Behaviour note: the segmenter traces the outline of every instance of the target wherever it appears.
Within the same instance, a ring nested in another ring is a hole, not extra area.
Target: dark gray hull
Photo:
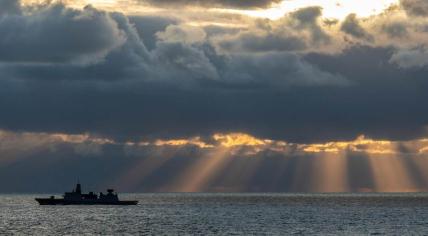
[[[110,201],[90,200],[71,201],[67,201],[63,199],[42,198],[35,198],[36,201],[41,205],[137,205],[139,201]]]

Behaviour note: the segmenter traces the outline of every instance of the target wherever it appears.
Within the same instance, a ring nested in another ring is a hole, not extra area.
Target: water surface
[[[95,234],[110,235],[196,235],[256,235],[313,234],[326,235],[330,234],[355,235],[401,235],[405,234],[416,235],[428,235],[428,194],[269,194],[200,194],[169,193],[165,194],[121,194],[122,199],[136,199],[141,202],[136,206],[39,206],[33,199],[37,196],[49,196],[45,195],[0,195],[0,234],[41,235],[91,235]]]

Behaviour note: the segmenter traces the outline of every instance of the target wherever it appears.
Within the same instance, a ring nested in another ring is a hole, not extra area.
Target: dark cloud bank
[[[386,48],[375,48],[367,46],[354,46],[337,55],[325,55],[321,53],[312,53],[302,57],[287,51],[270,52],[256,55],[243,53],[230,55],[217,54],[212,45],[204,41],[187,43],[167,38],[153,43],[150,52],[144,44],[144,28],[138,26],[142,20],[135,17],[130,19],[119,13],[110,14],[88,7],[81,11],[68,9],[61,5],[46,6],[29,14],[15,14],[3,16],[0,25],[1,38],[0,43],[1,74],[0,125],[1,129],[74,133],[91,132],[118,138],[126,138],[150,136],[162,137],[179,137],[211,134],[215,132],[241,131],[260,137],[301,142],[353,139],[361,133],[375,138],[398,139],[408,139],[420,137],[427,122],[428,115],[422,106],[426,100],[426,68],[404,70],[389,62],[393,50]],[[151,28],[159,27],[158,31],[164,30],[166,23],[153,20]],[[198,32],[188,32],[183,28],[183,35],[195,38]],[[312,12],[307,13],[295,13],[300,21]],[[357,30],[354,34],[359,37],[364,35]]]
[[[206,32],[181,26],[174,20],[166,18],[128,17],[119,13],[106,13],[89,6],[81,10],[73,10],[59,4],[32,9],[21,9],[16,1],[7,0],[0,2],[0,129],[16,132],[28,131],[33,132],[90,133],[120,141],[161,138],[204,136],[219,132],[245,132],[257,137],[301,143],[322,142],[334,140],[352,140],[362,133],[376,139],[405,140],[423,137],[428,120],[428,112],[425,108],[428,95],[427,67],[403,68],[389,61],[396,49],[389,47],[352,45],[340,53],[332,55],[319,52],[294,53],[307,47],[307,43],[298,43],[296,36],[289,39],[298,47],[266,50],[265,38],[269,44],[284,42],[273,34],[264,38],[238,35],[239,47],[248,49],[240,53],[222,54],[216,50],[224,45],[206,40]],[[45,158],[31,158],[26,162],[21,161],[1,167],[2,179],[12,180],[10,191],[39,191],[45,188],[36,185],[29,189],[13,176],[19,172],[20,178],[46,180],[46,175],[40,174],[48,168],[55,181],[47,184],[50,190],[63,191],[61,182],[70,183],[74,181],[73,170],[77,169],[89,179],[95,175],[108,176],[110,171],[131,166],[137,160],[114,158],[121,155],[113,146],[103,159],[97,158],[75,161],[75,156],[67,154],[67,146],[50,153],[41,152],[31,155]],[[309,43],[330,43],[329,36],[318,26],[319,9],[312,8],[292,14],[294,29],[309,32]],[[190,160],[187,154],[165,166],[165,170],[152,174],[161,175],[140,184],[139,190],[154,190],[158,182],[170,177]],[[357,38],[372,38],[361,27],[355,17],[349,16],[342,26],[343,31]],[[267,186],[263,179],[264,170],[278,165],[278,160],[267,157],[257,175],[255,187]],[[290,178],[281,175],[278,183],[260,190],[269,191],[291,191]],[[224,1],[220,4],[233,5],[246,2],[241,7],[264,7],[271,1]],[[409,14],[421,16],[425,12],[407,6],[410,1],[402,1]],[[287,161],[292,172],[294,159],[290,157]],[[363,173],[353,169],[350,174]],[[32,171],[26,172],[31,165]],[[251,54],[258,51],[267,52]]]

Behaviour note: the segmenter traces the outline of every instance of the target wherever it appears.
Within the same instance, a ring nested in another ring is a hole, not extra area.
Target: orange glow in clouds
[[[254,137],[250,135],[242,133],[231,133],[229,134],[217,134],[213,135],[213,139],[219,142],[220,145],[225,147],[246,146],[253,146],[266,145],[272,143],[272,141],[270,140],[261,140]]]

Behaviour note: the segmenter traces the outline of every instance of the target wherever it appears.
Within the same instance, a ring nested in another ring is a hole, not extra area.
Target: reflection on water
[[[260,234],[281,235],[294,233],[299,234],[392,234],[428,234],[428,194],[419,193],[393,194],[195,194],[122,194],[123,199],[134,198],[139,200],[140,204],[136,206],[39,206],[33,199],[35,195],[0,195],[0,232],[8,234],[54,235],[63,234],[79,235],[84,234],[151,234],[155,235],[168,234],[198,234],[202,235],[217,234]]]

